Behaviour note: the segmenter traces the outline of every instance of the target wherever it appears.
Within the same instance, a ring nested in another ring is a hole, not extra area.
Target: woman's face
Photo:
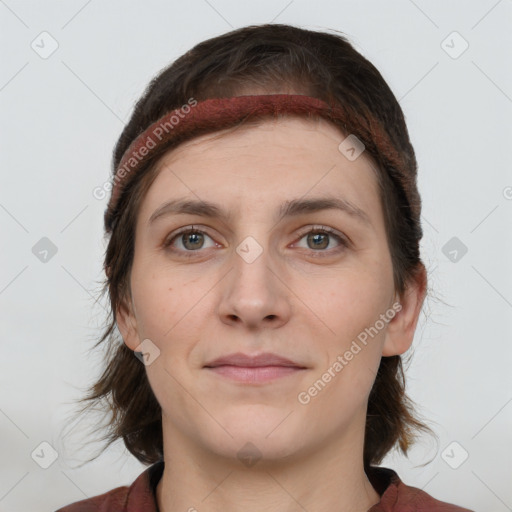
[[[131,279],[131,314],[118,313],[118,325],[129,348],[146,352],[146,372],[163,412],[164,437],[192,443],[212,453],[235,458],[248,450],[269,459],[304,454],[349,435],[362,440],[368,397],[382,356],[405,352],[413,338],[400,331],[390,256],[375,174],[364,152],[354,160],[352,152],[344,153],[337,147],[345,137],[329,122],[290,117],[193,139],[166,154],[159,163],[160,171],[141,204],[136,229],[135,251]],[[253,357],[267,352],[291,361],[295,366],[276,365],[271,359],[252,362],[259,366],[247,368],[248,363],[232,360],[216,365],[211,362],[237,353]],[[326,201],[338,201],[344,208],[321,208]]]

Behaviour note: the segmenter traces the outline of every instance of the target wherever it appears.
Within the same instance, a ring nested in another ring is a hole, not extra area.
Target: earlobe
[[[116,311],[116,322],[124,342],[133,352],[140,343],[138,335],[136,320],[131,308],[123,302]]]
[[[383,357],[403,354],[409,349],[412,344],[417,324],[426,293],[427,282],[426,271],[424,264],[420,263],[417,271],[411,279],[405,291],[400,298],[401,308],[389,322],[387,328],[382,353]]]

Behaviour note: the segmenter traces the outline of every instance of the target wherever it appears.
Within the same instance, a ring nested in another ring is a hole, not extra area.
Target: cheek
[[[360,272],[345,272],[316,290],[314,303],[323,311],[325,322],[334,333],[334,338],[345,341],[354,339],[362,331],[367,327],[374,324],[389,307],[389,299],[392,293],[392,278],[383,272],[374,272],[362,271]]]
[[[316,342],[327,351],[327,357],[317,367],[303,391],[307,394],[311,393],[308,413],[316,429],[325,421],[333,421],[338,424],[345,422],[353,414],[364,407],[372,387],[382,354],[382,345],[387,325],[379,318],[389,310],[390,282],[377,278],[376,274],[355,273],[337,279],[315,297],[322,298],[320,303],[323,313],[318,314],[332,332],[327,336],[317,337]]]
[[[177,313],[176,309],[175,292],[170,282],[163,277],[158,277],[152,272],[146,274],[140,273],[140,278],[136,275],[132,282],[132,293],[136,309],[137,317],[137,322],[139,329],[139,334],[149,338],[161,339],[165,332],[177,321],[173,318]]]
[[[211,321],[211,305],[208,299],[208,292],[218,280],[202,275],[191,275],[184,272],[166,268],[155,268],[154,264],[151,268],[145,267],[134,268],[132,275],[132,294],[136,308],[137,324],[140,339],[149,339],[156,344],[162,353],[166,353],[165,359],[175,367],[181,366],[196,342],[202,332],[207,332],[206,322]]]
[[[325,401],[329,403],[351,402],[353,407],[361,406],[371,390],[382,354],[382,350],[387,324],[381,320],[381,315],[385,315],[389,308],[389,300],[392,290],[392,283],[389,278],[383,279],[382,275],[361,272],[345,276],[334,283],[324,295],[325,322],[334,333],[320,340],[327,353],[327,361],[319,367],[315,377],[319,378],[330,369],[335,375],[329,382],[327,391],[319,402]],[[337,361],[338,365],[333,369],[333,363]],[[331,379],[328,374],[325,379]]]

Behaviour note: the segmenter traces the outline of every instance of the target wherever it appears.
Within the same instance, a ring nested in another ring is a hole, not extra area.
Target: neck
[[[380,497],[371,484],[364,471],[362,454],[363,440],[359,426],[332,439],[326,439],[321,446],[317,446],[307,454],[296,455],[276,460],[261,459],[249,468],[237,459],[222,457],[186,437],[166,423],[163,416],[165,470],[157,487],[157,501],[160,512],[196,511],[211,512],[222,510],[226,512],[259,512],[263,510],[271,512],[291,511],[304,512],[336,511],[367,512],[372,506],[380,501]]]

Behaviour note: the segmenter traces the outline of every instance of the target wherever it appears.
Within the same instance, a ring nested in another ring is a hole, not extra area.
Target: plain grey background
[[[94,463],[73,469],[101,446],[85,444],[83,423],[67,438],[62,432],[83,389],[99,374],[101,355],[87,352],[98,337],[105,313],[103,301],[96,304],[105,245],[102,220],[107,198],[96,200],[92,190],[108,181],[112,148],[144,87],[155,74],[196,43],[238,27],[269,22],[288,23],[315,30],[339,30],[380,70],[403,107],[419,164],[419,186],[423,201],[423,255],[434,295],[426,301],[415,338],[412,361],[407,371],[408,393],[439,437],[439,447],[426,437],[412,451],[409,459],[393,453],[381,465],[394,468],[406,483],[423,489],[436,498],[476,510],[503,512],[512,509],[512,379],[510,368],[512,353],[512,234],[511,116],[512,112],[512,1],[371,1],[297,0],[238,2],[231,0],[193,0],[186,2],[73,0],[64,2],[0,0],[2,64],[0,69],[1,161],[0,216],[3,242],[0,282],[2,353],[0,367],[0,512],[48,511],[131,482],[145,469],[117,443]]]

